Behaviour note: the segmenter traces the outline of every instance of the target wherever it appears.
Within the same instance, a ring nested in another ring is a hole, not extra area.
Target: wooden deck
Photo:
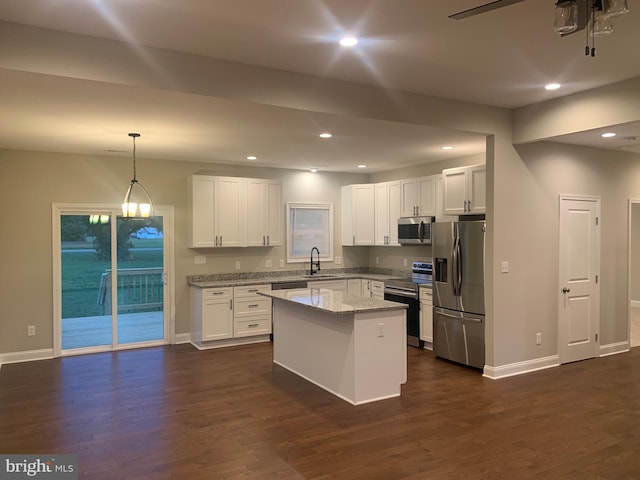
[[[62,350],[79,348],[112,345],[112,319],[111,315],[98,316],[62,319]],[[152,311],[121,314],[118,315],[118,344],[125,344],[164,340],[164,323],[162,311]]]

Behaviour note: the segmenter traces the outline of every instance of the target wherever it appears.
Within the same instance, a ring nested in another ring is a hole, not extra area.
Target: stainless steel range
[[[419,285],[432,285],[433,266],[431,262],[412,262],[412,275],[410,278],[389,280],[385,281],[384,299],[401,303],[407,304],[407,344],[416,347],[422,347],[423,343],[420,339],[419,310]]]

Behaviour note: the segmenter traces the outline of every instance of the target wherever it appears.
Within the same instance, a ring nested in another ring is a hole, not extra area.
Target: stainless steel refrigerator
[[[462,222],[448,222],[432,224],[433,286],[433,350],[436,356],[477,368],[484,368],[485,350],[484,257],[485,235],[486,225],[484,221],[466,221]]]

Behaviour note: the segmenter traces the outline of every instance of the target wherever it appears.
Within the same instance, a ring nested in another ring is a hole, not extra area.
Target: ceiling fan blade
[[[483,13],[491,11],[504,7],[517,3],[524,1],[525,0],[496,0],[491,2],[456,13],[448,16],[449,18],[458,20],[477,15]]]

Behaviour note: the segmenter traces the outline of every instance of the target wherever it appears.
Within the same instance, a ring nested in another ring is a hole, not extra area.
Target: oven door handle
[[[385,296],[387,294],[399,296],[409,298],[417,299],[416,293],[412,292],[407,292],[395,290],[389,290],[385,289],[384,292]]]

